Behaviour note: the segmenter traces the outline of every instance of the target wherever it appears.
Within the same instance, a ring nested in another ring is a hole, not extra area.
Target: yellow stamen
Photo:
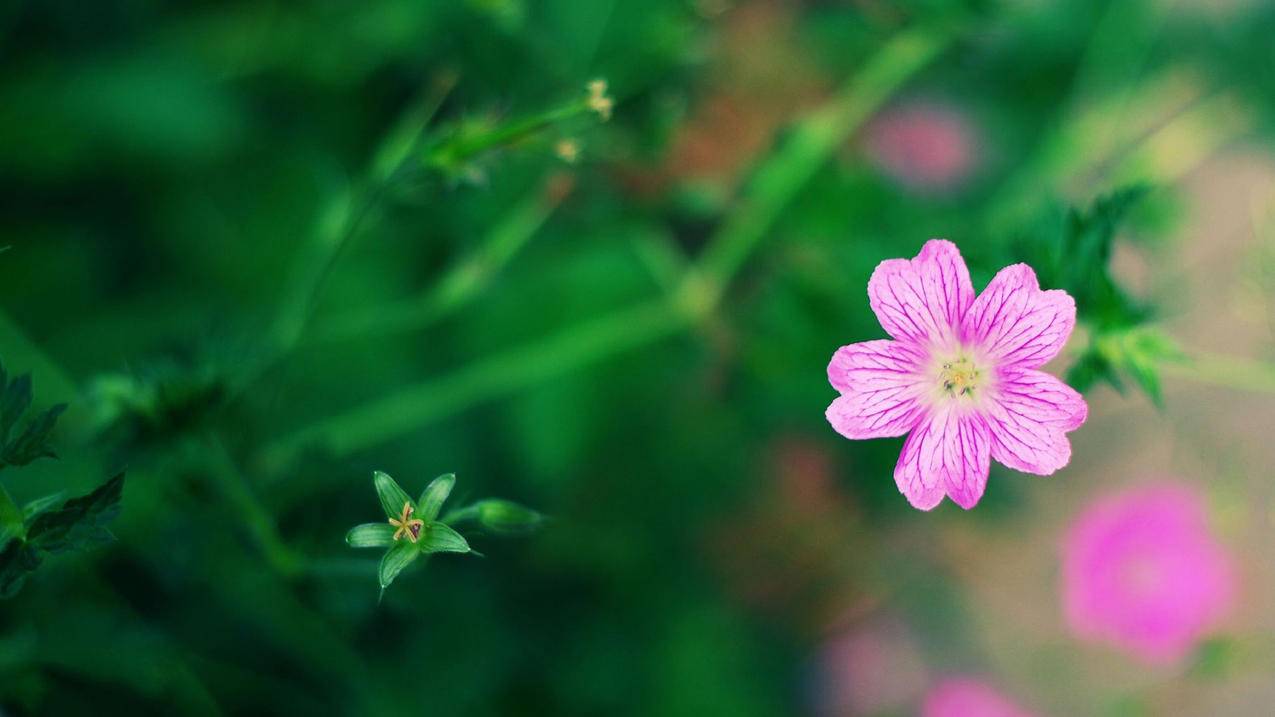
[[[608,86],[605,80],[598,79],[588,83],[587,88],[589,95],[587,102],[588,107],[599,115],[603,121],[609,120],[612,110],[614,104],[612,99],[606,95]]]
[[[392,518],[387,519],[389,523],[397,528],[392,538],[396,541],[405,535],[412,543],[416,543],[425,524],[422,520],[411,517],[414,511],[413,506],[408,502],[405,503],[401,514],[398,519]]]

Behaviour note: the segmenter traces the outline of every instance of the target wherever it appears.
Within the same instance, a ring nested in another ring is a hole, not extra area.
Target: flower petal
[[[886,340],[880,340],[849,345],[840,348],[833,357],[828,367],[829,382],[843,394],[829,406],[826,415],[831,425],[844,436],[854,439],[901,436],[915,426],[920,414],[917,398],[921,390],[921,378],[917,370],[923,356],[921,351],[907,344]]]
[[[405,505],[410,505],[411,501],[409,496],[392,477],[381,471],[374,471],[374,485],[384,511],[389,518],[399,518]]]
[[[978,503],[985,489],[990,465],[988,427],[979,415],[942,408],[934,412],[911,433],[905,443],[894,473],[896,484],[912,505],[922,510],[929,510],[939,503],[945,493],[966,510]]]
[[[383,547],[390,546],[395,542],[393,536],[395,532],[395,527],[386,522],[381,523],[364,524],[353,527],[347,534],[346,539],[348,545],[355,548],[374,547]]]
[[[1034,270],[1026,264],[1017,264],[1002,268],[973,303],[965,317],[962,327],[962,338],[966,342],[980,347],[987,357],[996,359],[1003,365],[1017,365],[1024,368],[1038,368],[1057,355],[1065,344],[1075,325],[1076,312],[1075,303],[1070,295],[1060,290],[1041,291]]]
[[[920,343],[937,343],[952,337],[974,299],[974,293],[967,268],[956,246],[948,240],[929,240],[914,259],[893,259],[879,263],[869,282],[868,289],[871,306],[883,328],[895,339]]]
[[[440,476],[432,481],[423,491],[418,503],[419,517],[426,521],[432,521],[437,517],[443,504],[449,496],[455,484],[455,474],[449,473]]]
[[[1087,405],[1080,394],[1053,376],[1035,370],[1026,370],[1002,375],[984,413],[992,438],[991,455],[996,461],[1016,470],[1047,476],[1068,464],[1071,452],[1070,443],[1065,433],[1079,427],[1087,417]]]

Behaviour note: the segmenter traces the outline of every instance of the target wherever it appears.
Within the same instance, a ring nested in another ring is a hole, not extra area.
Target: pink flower
[[[879,263],[867,286],[871,307],[892,340],[869,341],[840,347],[828,366],[829,381],[842,394],[827,408],[826,417],[835,430],[851,440],[908,435],[893,475],[900,490],[915,508],[931,510],[947,495],[965,509],[973,508],[983,495],[992,458],[1013,469],[1048,476],[1070,462],[1070,444],[1065,434],[1079,427],[1087,417],[1087,406],[1080,394],[1052,376],[1036,370],[1060,352],[1075,324],[1075,303],[1064,290],[1041,291],[1032,268],[1022,263],[1003,268],[976,299],[965,263],[955,245],[945,240],[930,240],[913,260],[893,259]]]
[[[1182,658],[1231,608],[1235,592],[1235,578],[1230,558],[1209,532],[1202,499],[1185,485],[1163,484],[1133,488],[1090,504],[1071,527],[1063,546],[1064,611],[1070,628],[1079,637],[1109,642],[1151,663],[1168,663]]]
[[[921,712],[921,717],[1032,717],[1032,713],[1028,712],[982,681],[970,678],[961,677],[946,679],[931,689],[925,698]]]
[[[931,101],[921,101],[887,110],[872,123],[867,132],[866,150],[876,165],[898,182],[920,191],[940,191],[951,187],[972,172],[978,150],[974,132],[964,114],[955,107]]]

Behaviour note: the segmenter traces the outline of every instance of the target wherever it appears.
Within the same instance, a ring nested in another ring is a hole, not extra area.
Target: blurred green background
[[[1270,545],[1275,261],[1275,6],[1261,0],[805,0],[369,0],[359,3],[48,1],[0,8],[0,303],[0,356],[10,373],[33,372],[37,406],[70,402],[54,441],[61,458],[0,474],[19,504],[51,492],[85,493],[121,466],[129,472],[113,545],[48,560],[0,610],[0,704],[5,714],[912,715],[934,675],[977,673],[1041,714],[1261,714],[1275,697]],[[1081,301],[1081,326],[1055,373],[1079,362],[1122,383],[1124,396],[1096,381],[1070,468],[1045,480],[994,467],[984,503],[968,514],[947,502],[931,515],[910,509],[890,478],[902,439],[849,443],[825,423],[827,361],[838,345],[882,337],[864,291],[873,267],[940,235],[959,243],[979,288],[1007,262],[1052,255],[1055,276],[1112,274],[1136,309]],[[1241,607],[1198,660],[1149,671],[1111,651],[1069,640],[1058,607],[1058,534],[1097,491],[1161,474],[1201,485],[1243,570]],[[435,474],[457,472],[456,501],[499,495],[546,512],[552,523],[526,540],[470,536],[485,558],[438,555],[377,598],[376,557],[344,546],[348,527],[381,518],[371,472],[384,469],[415,495]],[[1150,189],[1118,222],[1087,213],[1096,197],[1134,183]],[[1074,259],[1065,240],[1085,220],[1115,251]],[[1134,327],[1170,334],[1188,360],[1143,354]],[[609,121],[588,108],[586,83],[602,77],[615,107]],[[866,635],[867,667],[835,646]]]

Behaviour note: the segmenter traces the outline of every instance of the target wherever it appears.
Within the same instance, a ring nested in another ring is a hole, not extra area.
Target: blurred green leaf
[[[1235,638],[1219,636],[1204,640],[1195,651],[1190,671],[1193,676],[1214,680],[1225,678],[1228,674],[1237,664],[1239,650]]]
[[[395,528],[387,523],[370,523],[356,526],[347,533],[346,540],[347,544],[354,548],[377,547],[385,547],[394,544]]]
[[[0,552],[0,598],[10,598],[20,590],[28,574],[37,569],[42,561],[38,550],[23,540],[15,538],[8,541]]]
[[[483,528],[493,533],[503,535],[523,535],[534,531],[543,525],[545,518],[541,513],[511,501],[499,499],[485,499],[457,512],[458,516],[471,517]]]
[[[433,480],[422,493],[418,505],[419,517],[427,522],[435,520],[439,513],[443,504],[451,493],[455,483],[455,475],[448,473]]]
[[[1036,230],[1026,234],[1015,243],[1015,256],[1033,267],[1043,288],[1064,288],[1076,301],[1080,319],[1098,327],[1129,326],[1145,321],[1150,310],[1129,298],[1110,273],[1110,261],[1117,232],[1131,210],[1149,191],[1145,186],[1130,186],[1097,198],[1086,211],[1071,207],[1060,222],[1052,217]]]
[[[67,409],[66,404],[58,404],[42,412],[29,422],[25,429],[20,435],[5,446],[0,461],[7,465],[14,466],[26,465],[40,458],[57,456],[49,444],[49,437],[62,413]]]
[[[1083,354],[1067,374],[1068,383],[1080,391],[1085,391],[1099,381],[1105,381],[1120,391],[1124,390],[1123,376],[1131,378],[1159,407],[1164,403],[1159,375],[1161,366],[1167,362],[1179,362],[1185,360],[1185,354],[1172,338],[1155,326],[1140,326],[1127,329],[1114,329],[1096,334]]]
[[[0,442],[7,443],[12,429],[29,406],[32,400],[32,388],[30,375],[26,374],[17,378],[12,382],[6,384],[6,373],[0,365],[0,389],[3,389],[3,394],[0,398]]]
[[[87,495],[70,499],[60,508],[41,513],[34,518],[27,530],[27,541],[41,550],[53,553],[85,548],[109,542],[115,539],[106,526],[120,513],[124,478],[121,472]]]
[[[29,501],[23,508],[23,514],[25,519],[29,521],[39,514],[48,510],[63,500],[65,495],[62,491]]]
[[[394,479],[384,472],[376,471],[374,475],[374,484],[383,509],[389,518],[399,518],[403,511],[405,506],[413,506],[410,498]]]
[[[25,538],[25,524],[23,512],[14,502],[7,490],[0,486],[0,541],[12,537]]]
[[[87,495],[67,500],[61,507],[43,512],[33,511],[34,518],[25,526],[25,537],[15,536],[9,539],[0,555],[0,597],[11,597],[20,589],[28,574],[39,567],[43,554],[85,549],[114,540],[106,525],[119,514],[124,478],[122,472]],[[47,502],[48,497],[36,502]]]

